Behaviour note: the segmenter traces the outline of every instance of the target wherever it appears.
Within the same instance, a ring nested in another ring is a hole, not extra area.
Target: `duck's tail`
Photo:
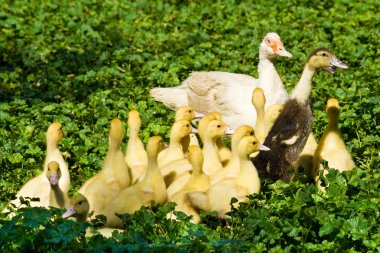
[[[175,110],[180,107],[189,105],[188,104],[187,90],[187,86],[181,85],[181,86],[170,88],[152,88],[150,91],[150,96],[155,100],[161,102],[170,109]]]

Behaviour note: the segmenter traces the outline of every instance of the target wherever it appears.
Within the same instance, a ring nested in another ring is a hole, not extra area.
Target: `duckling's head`
[[[111,140],[116,141],[120,143],[121,143],[122,140],[124,136],[124,128],[121,120],[117,118],[116,118],[112,120],[111,123],[109,134],[110,141]]]
[[[257,138],[254,136],[244,136],[241,140],[238,145],[238,151],[239,155],[245,157],[249,157],[249,155],[260,150],[263,151],[269,151],[270,149],[259,142]]]
[[[267,109],[265,113],[265,119],[266,123],[274,123],[276,119],[277,119],[279,115],[282,111],[284,107],[284,104],[274,104]]]
[[[86,220],[90,209],[90,206],[88,201],[86,197],[79,193],[78,194],[71,198],[70,201],[69,207],[66,211],[62,216],[62,218],[75,217],[78,221],[83,222]]]
[[[260,45],[260,54],[268,58],[274,58],[278,55],[279,56],[292,57],[292,54],[287,51],[286,50],[280,37],[277,33],[272,32],[266,34],[261,44]]]
[[[334,67],[338,67],[340,68],[347,69],[348,65],[339,60],[332,51],[326,48],[317,48],[319,49],[315,49],[309,56],[308,59],[308,63],[307,63],[310,68],[315,70],[320,69],[321,69],[328,72],[328,73],[335,74],[336,71],[335,71]]]
[[[146,147],[148,155],[149,154],[155,155],[155,156],[165,148],[165,145],[161,136],[154,136],[150,137]]]
[[[184,119],[190,121],[194,120],[195,116],[195,112],[193,108],[190,106],[185,106],[181,107],[176,110],[175,121],[182,120]]]
[[[262,89],[260,88],[256,88],[253,90],[252,97],[252,103],[256,109],[257,110],[259,108],[264,108],[265,103],[266,101],[264,93]]]
[[[173,124],[170,135],[172,136],[170,137],[182,139],[184,137],[188,135],[192,132],[192,127],[189,121],[187,120],[178,120]]]
[[[232,137],[231,143],[233,149],[237,147],[236,146],[244,136],[254,136],[254,130],[251,126],[247,125],[242,125],[236,129]]]
[[[47,167],[46,176],[52,186],[53,186],[57,185],[61,176],[61,172],[59,164],[55,161],[52,161],[48,163]]]
[[[136,110],[131,110],[128,114],[128,127],[134,129],[140,129],[141,125],[141,120],[139,112]]]
[[[328,99],[326,107],[326,111],[329,118],[330,123],[332,120],[333,119],[337,120],[339,116],[340,112],[340,108],[338,100],[334,98],[329,98],[331,99]]]
[[[223,121],[219,120],[212,120],[208,122],[205,129],[204,134],[212,139],[218,138],[226,134],[233,134],[234,132],[234,130],[228,127]]]
[[[62,125],[58,122],[53,122],[49,127],[47,131],[46,138],[48,143],[49,141],[57,143],[64,137],[64,133],[62,129]]]
[[[188,147],[187,158],[192,165],[194,170],[199,169],[203,163],[203,159],[202,150],[199,146],[193,145],[192,145]],[[194,168],[195,167],[197,168]]]

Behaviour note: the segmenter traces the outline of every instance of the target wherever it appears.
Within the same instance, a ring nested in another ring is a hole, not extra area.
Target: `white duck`
[[[256,112],[251,102],[251,95],[254,88],[259,87],[263,89],[267,101],[265,109],[274,104],[283,103],[287,100],[288,95],[279,76],[276,71],[274,64],[278,54],[280,56],[293,57],[290,53],[286,51],[278,34],[274,33],[267,33],[259,47],[259,56],[260,60],[258,66],[259,78],[255,79],[249,75],[215,71],[211,72],[192,72],[190,75],[180,86],[172,88],[155,88],[151,89],[150,94],[155,100],[162,102],[168,107],[172,109],[187,105],[191,106],[198,112],[205,114],[214,111],[220,112],[223,116],[223,121],[229,126],[235,129],[241,125],[249,125],[254,126],[256,121]]]

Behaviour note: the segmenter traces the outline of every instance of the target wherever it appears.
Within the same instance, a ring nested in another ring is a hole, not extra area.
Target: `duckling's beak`
[[[192,127],[191,129],[191,133],[198,133],[198,130],[196,128]]]
[[[57,185],[59,180],[58,173],[54,172],[50,175],[49,180],[50,184],[54,186]]]
[[[335,71],[334,67],[344,68],[342,69],[348,69],[348,65],[344,63],[334,56],[333,55],[332,61],[333,62],[331,62],[329,67],[324,68],[322,69],[329,73],[334,74],[336,73],[336,69]]]
[[[291,58],[292,56],[292,54],[290,52],[286,51],[285,47],[282,45],[277,45],[277,51],[276,49],[275,54],[279,55],[277,56],[282,56]]]
[[[235,130],[235,129],[227,127],[226,131],[225,132],[226,135],[230,135],[234,134]]]
[[[196,118],[201,118],[205,116],[204,114],[197,112],[195,112],[195,118],[198,119]]]
[[[70,206],[67,210],[62,216],[62,218],[67,218],[72,216],[77,213],[76,212],[76,211],[74,206]]]
[[[270,151],[270,148],[262,144],[259,145],[259,150],[262,151]]]

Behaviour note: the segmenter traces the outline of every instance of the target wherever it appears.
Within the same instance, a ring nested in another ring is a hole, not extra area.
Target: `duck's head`
[[[339,60],[332,51],[326,48],[319,48],[317,49],[316,49],[309,55],[308,60],[308,66],[314,70],[321,69],[328,72],[328,73],[335,74],[335,67],[346,69],[348,68],[348,65]]]
[[[232,147],[232,149],[235,149],[242,138],[246,136],[254,136],[254,131],[253,127],[246,125],[242,125],[236,129],[232,137],[231,143]]]
[[[66,211],[62,216],[62,218],[74,217],[78,219],[78,221],[82,222],[86,220],[90,209],[90,206],[88,201],[86,197],[79,193],[78,194],[71,198],[70,201],[69,207]]]
[[[136,110],[131,110],[128,114],[128,127],[130,128],[134,128],[139,129],[141,126],[141,120],[139,112]]]
[[[334,98],[329,98],[327,102],[326,109],[327,114],[329,117],[331,123],[332,119],[337,119],[339,116],[340,112],[340,108],[338,100]]]
[[[252,97],[252,103],[256,109],[257,110],[259,108],[263,108],[265,104],[266,101],[264,93],[262,89],[260,88],[256,88],[253,90]]]
[[[48,163],[47,167],[46,176],[52,186],[53,186],[57,185],[61,176],[61,172],[59,164],[55,161],[52,161]]]
[[[257,138],[254,136],[244,136],[241,140],[238,145],[238,153],[244,157],[249,157],[249,155],[258,151],[269,151],[270,149],[259,142]]]
[[[199,146],[193,145],[192,145],[188,147],[187,158],[192,165],[194,170],[196,169],[200,169],[200,168],[203,163],[203,159],[202,150]]]
[[[116,141],[121,143],[122,140],[124,136],[124,128],[121,120],[117,118],[116,118],[112,120],[111,123],[109,134],[110,141],[111,140]]]
[[[156,155],[160,152],[165,148],[165,144],[161,136],[154,136],[150,137],[146,147],[148,155],[149,154]]]
[[[195,113],[194,109],[190,106],[185,106],[178,108],[176,111],[175,117],[175,121],[186,119],[185,120],[191,121],[195,119]]]
[[[191,133],[193,128],[188,120],[178,120],[173,124],[170,135],[173,136],[173,135],[181,139]]]
[[[47,131],[46,138],[48,141],[49,143],[49,140],[57,143],[64,137],[64,133],[62,129],[62,125],[58,122],[53,122],[49,127]]]
[[[261,44],[260,45],[260,53],[265,56],[270,57],[268,58],[279,56],[292,57],[292,54],[287,51],[286,50],[280,37],[277,33],[272,32],[266,34]]]
[[[234,133],[234,129],[228,127],[223,121],[219,120],[212,120],[207,123],[204,134],[212,138],[212,139],[221,137],[222,136],[227,134],[229,135]]]

